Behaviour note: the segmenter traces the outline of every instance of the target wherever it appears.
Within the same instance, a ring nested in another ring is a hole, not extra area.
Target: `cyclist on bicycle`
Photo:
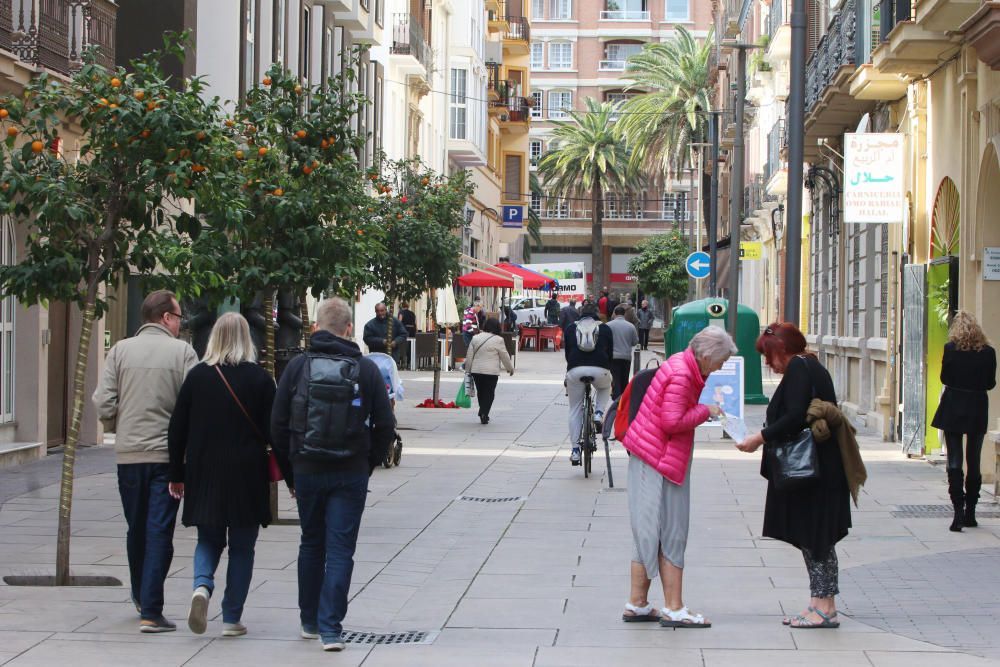
[[[570,459],[573,466],[581,465],[581,439],[584,419],[583,408],[585,391],[583,378],[592,378],[592,384],[595,391],[593,416],[596,432],[601,432],[605,407],[609,404],[612,385],[613,333],[607,325],[599,322],[597,305],[590,303],[583,308],[579,321],[567,325],[564,337],[565,357],[567,361],[566,383],[569,400],[569,436],[573,446]]]

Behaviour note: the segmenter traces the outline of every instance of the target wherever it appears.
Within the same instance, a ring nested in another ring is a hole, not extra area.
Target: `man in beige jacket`
[[[127,552],[130,572],[132,600],[141,616],[140,631],[144,633],[170,632],[176,629],[176,625],[163,617],[164,584],[173,556],[172,542],[179,501],[169,496],[167,432],[177,395],[187,372],[199,362],[194,348],[178,339],[182,316],[178,301],[171,292],[160,290],[147,295],[141,309],[144,324],[134,337],[119,341],[108,353],[104,373],[93,398],[100,419],[116,431],[115,443],[119,489],[127,525]]]

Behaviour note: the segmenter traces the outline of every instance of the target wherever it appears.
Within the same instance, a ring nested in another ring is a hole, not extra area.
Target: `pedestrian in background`
[[[383,376],[373,361],[364,358],[353,339],[353,318],[351,308],[342,298],[331,298],[320,303],[316,318],[316,332],[311,336],[309,350],[291,361],[281,377],[272,410],[271,431],[275,452],[291,460],[291,476],[285,478],[295,494],[302,529],[298,560],[298,597],[302,638],[320,639],[325,651],[341,651],[345,648],[342,623],[348,609],[348,596],[354,564],[354,556],[371,473],[383,462],[395,435],[395,421]]]
[[[613,334],[613,355],[611,371],[612,375],[612,400],[617,399],[622,393],[629,380],[633,351],[639,340],[638,332],[635,326],[625,319],[626,306],[618,305],[613,312],[613,319],[607,323]]]
[[[160,290],[148,295],[140,306],[144,323],[135,336],[116,343],[107,354],[103,375],[93,396],[98,415],[109,431],[114,431],[119,491],[127,524],[127,549],[132,601],[141,617],[140,632],[157,633],[175,631],[176,625],[163,616],[164,585],[173,557],[173,536],[179,502],[169,494],[168,426],[181,387],[187,372],[199,362],[192,346],[177,339],[183,317],[177,299],[171,292]]]
[[[400,361],[403,348],[407,346],[407,331],[400,320],[388,317],[388,312],[386,304],[381,302],[375,305],[375,317],[367,322],[363,331],[363,339],[370,352],[378,352],[390,354],[398,365]]]
[[[557,325],[559,322],[561,307],[554,292],[546,303],[544,310],[546,317],[546,324],[551,325]]]
[[[170,490],[172,497],[184,500],[182,524],[197,527],[198,538],[193,561],[193,590],[188,619],[190,631],[200,635],[206,631],[209,601],[215,591],[215,571],[228,544],[228,561],[225,592],[222,604],[223,636],[244,636],[248,630],[241,620],[251,583],[258,530],[271,522],[267,448],[271,408],[275,392],[274,379],[256,363],[257,355],[245,317],[232,311],[221,316],[213,327],[204,359],[190,371],[181,388],[169,426]],[[279,458],[279,467],[288,470],[287,459]]]
[[[488,424],[490,412],[495,396],[501,365],[511,376],[515,371],[503,338],[500,334],[500,325],[498,319],[488,317],[481,333],[474,337],[465,360],[465,370],[471,374],[475,384],[477,398],[479,405],[479,417],[482,424]]]
[[[480,301],[475,301],[472,306],[464,310],[462,322],[462,335],[467,349],[473,337],[480,331],[481,327],[479,319],[479,315],[482,309],[482,305]]]
[[[720,407],[700,404],[699,399],[708,376],[720,368],[737,349],[730,336],[721,328],[707,327],[693,337],[687,349],[671,356],[657,371],[646,391],[639,409],[626,434],[623,445],[632,455],[629,460],[628,501],[633,537],[630,602],[626,604],[623,620],[627,622],[658,621],[665,627],[684,628],[707,628],[712,624],[700,614],[691,613],[683,603],[682,592],[683,569],[690,515],[690,468],[693,455],[695,428],[709,418],[720,414]],[[661,578],[665,607],[658,614],[647,598],[651,582],[658,574]]]
[[[938,407],[932,422],[933,427],[944,431],[947,451],[947,472],[950,496],[955,514],[949,530],[959,533],[963,527],[976,527],[975,509],[982,484],[981,467],[982,446],[988,427],[989,402],[987,392],[996,386],[996,354],[973,315],[964,311],[957,311],[950,326],[949,339],[944,348],[940,378],[944,388]],[[964,456],[967,468],[963,489],[963,435],[965,440]]]
[[[638,329],[638,323],[639,323],[634,306],[630,304],[621,304],[625,307],[625,312],[624,316],[625,320],[634,326]]]
[[[783,622],[795,628],[839,628],[835,600],[839,592],[839,567],[835,545],[848,534],[851,525],[850,490],[842,452],[834,439],[817,443],[819,478],[790,488],[778,489],[774,483],[776,470],[771,469],[770,457],[764,455],[761,473],[768,481],[764,513],[763,536],[783,541],[801,550],[809,576],[811,600],[805,612]],[[756,350],[763,355],[768,366],[782,378],[767,407],[765,428],[736,446],[742,451],[752,453],[762,446],[773,447],[789,441],[807,427],[807,414],[814,399],[837,405],[837,397],[831,376],[814,354],[807,352],[805,336],[791,323],[774,323],[767,327],[757,340]]]
[[[636,314],[638,321],[637,327],[640,339],[640,344],[643,351],[648,349],[650,331],[653,325],[654,317],[654,312],[650,309],[648,300],[643,300]]]
[[[567,327],[578,320],[580,316],[577,307],[577,303],[575,299],[570,299],[567,305],[563,306],[560,311],[559,320],[559,325],[565,335]]]

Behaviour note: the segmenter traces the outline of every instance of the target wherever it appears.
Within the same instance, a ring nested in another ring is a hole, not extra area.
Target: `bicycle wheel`
[[[589,384],[585,391],[584,414],[584,421],[580,445],[582,452],[584,472],[585,478],[589,477],[591,469],[591,461],[592,453],[590,444],[594,436],[593,409],[592,396]]]

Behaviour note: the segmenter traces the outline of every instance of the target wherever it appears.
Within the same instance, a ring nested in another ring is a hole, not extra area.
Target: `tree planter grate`
[[[433,643],[438,633],[423,631],[410,631],[391,633],[380,633],[351,631],[342,633],[343,642],[350,644],[373,645],[429,644]]]
[[[463,501],[483,503],[495,503],[518,502],[524,501],[526,498],[521,496],[509,497],[489,497],[469,496],[463,495],[458,498],[458,500]]]
[[[892,511],[891,514],[894,518],[950,518],[954,512],[953,506],[941,504],[942,505],[898,505],[896,510]],[[996,510],[985,510],[981,506],[977,508],[976,514],[977,518],[1000,518],[1000,511]]]

